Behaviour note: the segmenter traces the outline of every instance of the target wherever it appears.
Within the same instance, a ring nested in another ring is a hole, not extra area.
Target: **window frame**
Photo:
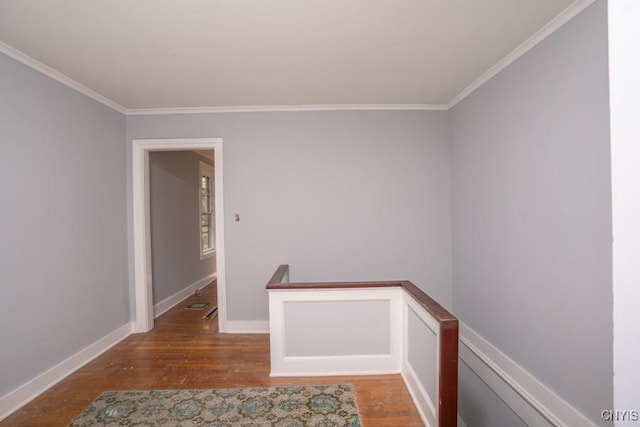
[[[215,186],[213,166],[203,161],[199,161],[198,186],[198,222],[199,244],[200,260],[211,257],[216,252],[215,243]],[[203,193],[202,180],[203,176],[209,178],[209,211],[203,211]],[[209,247],[205,248],[203,236],[204,238],[202,219],[204,214],[209,216],[208,232],[209,234]]]

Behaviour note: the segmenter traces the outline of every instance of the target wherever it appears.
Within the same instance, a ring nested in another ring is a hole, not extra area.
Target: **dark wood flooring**
[[[202,317],[211,306],[201,311],[184,309],[193,302],[208,302],[215,305],[215,286],[210,285],[204,288],[201,298],[193,295],[157,319],[153,330],[144,334],[133,334],[41,395],[1,422],[0,426],[65,426],[105,390],[130,390],[196,388],[224,388],[343,383],[350,383],[354,388],[363,426],[407,427],[423,425],[400,375],[341,377],[270,378],[269,336],[265,334],[218,334],[217,316],[203,321]]]

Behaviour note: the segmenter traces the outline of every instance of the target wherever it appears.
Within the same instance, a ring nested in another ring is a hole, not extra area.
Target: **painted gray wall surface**
[[[290,112],[184,115],[128,116],[128,139],[204,137],[223,137],[224,150],[225,245],[228,316],[230,320],[268,320],[268,307],[265,285],[279,264],[289,263],[296,281],[379,280],[409,279],[447,307],[451,300],[449,159],[448,126],[446,112],[425,112],[342,111],[338,112]],[[240,222],[234,222],[233,213],[240,214]]]
[[[459,380],[458,399],[459,401],[458,412],[460,416],[465,422],[468,427],[527,427],[526,423],[486,384],[482,380],[472,369],[461,360],[459,360]]]
[[[0,397],[129,322],[128,284],[126,274],[127,262],[125,188],[125,120],[124,116],[9,58],[0,54],[0,218],[0,343]]]
[[[150,200],[151,240],[152,258],[153,300],[155,304],[215,272],[215,253],[201,261],[200,256],[199,216],[199,163],[205,159],[190,151],[149,152]]]
[[[346,301],[284,302],[284,323],[286,327],[284,336],[285,348],[285,357],[364,355],[378,355],[391,353],[391,330],[390,301],[381,300],[377,301]]]
[[[438,408],[438,392],[437,367],[436,363],[438,352],[438,340],[436,334],[429,327],[413,310],[409,308],[407,318],[407,358],[414,371],[430,398],[434,408]]]
[[[610,156],[609,147],[607,29],[606,2],[598,1],[451,110],[452,141],[453,295],[454,312],[466,323],[595,422],[601,424],[600,411],[612,407],[612,317]]]

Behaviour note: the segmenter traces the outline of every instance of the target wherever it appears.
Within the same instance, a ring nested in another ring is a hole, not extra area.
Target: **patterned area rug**
[[[302,386],[259,388],[132,391],[108,391],[103,393],[70,424],[74,427],[79,426],[188,426],[229,427],[357,427],[361,426],[354,395],[350,385],[319,385],[317,386]]]

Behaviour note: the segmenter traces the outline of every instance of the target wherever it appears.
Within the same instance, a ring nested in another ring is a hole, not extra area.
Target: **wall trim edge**
[[[576,0],[559,14],[554,17],[546,24],[516,48],[501,59],[468,86],[455,96],[447,103],[446,108],[448,110],[464,99],[510,65],[564,25],[597,0]]]
[[[306,105],[257,105],[235,106],[200,107],[128,109],[126,114],[131,116],[140,115],[156,115],[189,114],[230,113],[265,112],[289,112],[312,111],[440,111],[447,110],[447,104],[308,104]]]
[[[525,421],[535,419],[543,419],[552,425],[569,427],[577,425],[586,426],[596,426],[596,424],[562,398],[531,374],[490,343],[478,333],[460,321],[460,358],[510,406],[512,410]]]
[[[67,76],[47,65],[33,58],[5,43],[0,40],[0,52],[17,61],[78,92],[116,111],[122,114],[126,115],[128,110],[124,107],[87,87]]]

